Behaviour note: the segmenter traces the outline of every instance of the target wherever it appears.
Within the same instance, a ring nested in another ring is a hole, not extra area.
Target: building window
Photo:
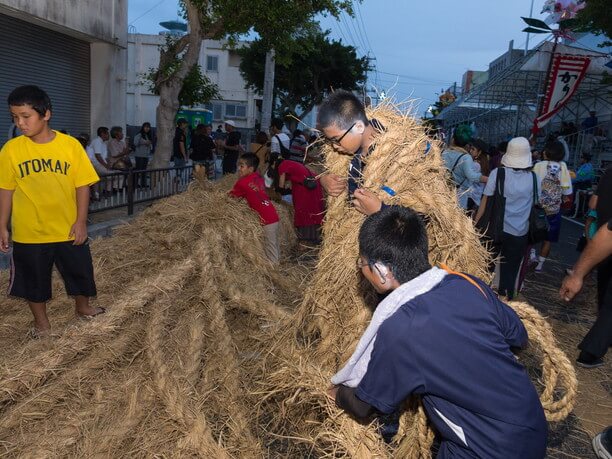
[[[207,56],[206,63],[206,71],[214,72],[218,72],[218,56]]]
[[[226,117],[231,118],[246,118],[246,105],[238,104],[226,104],[225,109]]]
[[[241,59],[241,57],[237,52],[233,51],[229,51],[228,65],[231,67],[240,67]]]

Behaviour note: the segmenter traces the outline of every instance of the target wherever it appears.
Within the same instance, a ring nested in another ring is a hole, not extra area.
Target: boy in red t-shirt
[[[259,165],[259,159],[254,153],[245,153],[240,158],[238,162],[238,173],[240,177],[230,192],[230,195],[239,198],[245,198],[249,206],[259,214],[264,229],[265,245],[265,252],[268,259],[274,264],[278,264],[280,253],[280,246],[278,236],[279,217],[265,190],[265,184],[263,179],[260,174],[256,172]]]

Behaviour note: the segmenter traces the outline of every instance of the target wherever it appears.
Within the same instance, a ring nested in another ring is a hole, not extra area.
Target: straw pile
[[[97,303],[109,307],[108,313],[87,324],[76,324],[70,318],[71,302],[63,296],[56,280],[57,299],[49,303],[51,319],[58,335],[53,339],[26,343],[16,330],[25,330],[28,312],[19,301],[8,300],[3,316],[0,386],[0,454],[30,457],[68,456],[73,457],[148,457],[152,456],[259,457],[266,455],[250,413],[253,402],[249,395],[250,368],[257,359],[256,331],[275,324],[288,315],[287,308],[298,298],[294,292],[301,279],[300,267],[287,267],[281,276],[263,257],[263,233],[258,216],[244,204],[226,196],[228,181],[215,188],[194,184],[189,191],[152,206],[130,225],[120,228],[112,238],[95,241],[92,248],[100,294]],[[295,242],[289,211],[278,205],[283,222],[281,234],[285,251]]]
[[[9,300],[3,307],[3,323],[0,329],[0,453],[8,456],[203,457],[430,457],[433,436],[417,399],[408,401],[400,421],[400,431],[392,445],[383,443],[374,425],[361,426],[337,409],[325,394],[331,376],[352,351],[371,314],[365,301],[372,293],[360,280],[355,263],[357,255],[357,232],[363,217],[347,206],[346,195],[329,201],[323,244],[315,272],[286,258],[279,270],[266,263],[263,253],[263,232],[257,216],[242,202],[231,199],[226,193],[235,176],[212,186],[203,181],[194,183],[187,192],[157,203],[109,239],[96,241],[92,246],[100,295],[97,301],[110,311],[89,324],[75,324],[71,317],[71,301],[61,294],[60,282],[55,280],[56,299],[48,304],[56,338],[30,343],[18,333],[26,329],[29,315],[20,301]],[[489,256],[481,246],[469,220],[457,209],[454,191],[447,185],[437,144],[429,145],[418,125],[385,107],[373,114],[387,126],[365,168],[365,186],[382,196],[381,184],[396,190],[396,198],[385,197],[385,202],[409,205],[426,215],[431,245],[430,261],[484,277]],[[527,304],[514,304],[535,343],[529,354],[542,368],[542,398],[549,420],[559,420],[571,410],[576,380],[567,358],[557,349],[549,325]],[[279,204],[284,257],[295,242],[289,210]],[[326,152],[326,168],[340,175],[345,173],[348,159]]]

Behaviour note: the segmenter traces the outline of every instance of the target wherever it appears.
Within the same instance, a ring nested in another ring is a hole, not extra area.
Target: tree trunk
[[[152,160],[151,168],[161,168],[168,167],[172,155],[175,126],[175,116],[179,108],[178,96],[182,85],[182,81],[173,80],[166,83],[160,89],[159,103],[156,112],[156,131],[157,141],[154,156]]]
[[[160,95],[159,104],[156,111],[156,117],[157,141],[155,153],[151,163],[151,168],[158,168],[167,167],[172,153],[172,141],[174,136],[175,122],[175,116],[179,107],[178,97],[185,78],[193,66],[198,62],[203,36],[201,26],[201,10],[190,1],[184,1],[189,27],[189,33],[181,38],[176,45],[160,51],[160,63],[158,69],[163,69],[171,62],[178,58],[181,63],[177,70],[169,76],[165,75],[160,71],[155,85]]]

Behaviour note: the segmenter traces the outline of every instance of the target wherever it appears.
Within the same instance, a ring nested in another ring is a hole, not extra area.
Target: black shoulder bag
[[[484,240],[496,244],[501,244],[502,241],[506,199],[504,195],[505,177],[505,168],[501,167],[497,169],[497,175],[494,194],[488,197],[485,209],[483,214],[476,226],[480,231]]]
[[[549,224],[543,207],[539,204],[536,175],[534,172],[531,172],[533,179],[533,204],[530,212],[529,219],[528,242],[531,245],[544,241],[548,235],[549,229]]]

